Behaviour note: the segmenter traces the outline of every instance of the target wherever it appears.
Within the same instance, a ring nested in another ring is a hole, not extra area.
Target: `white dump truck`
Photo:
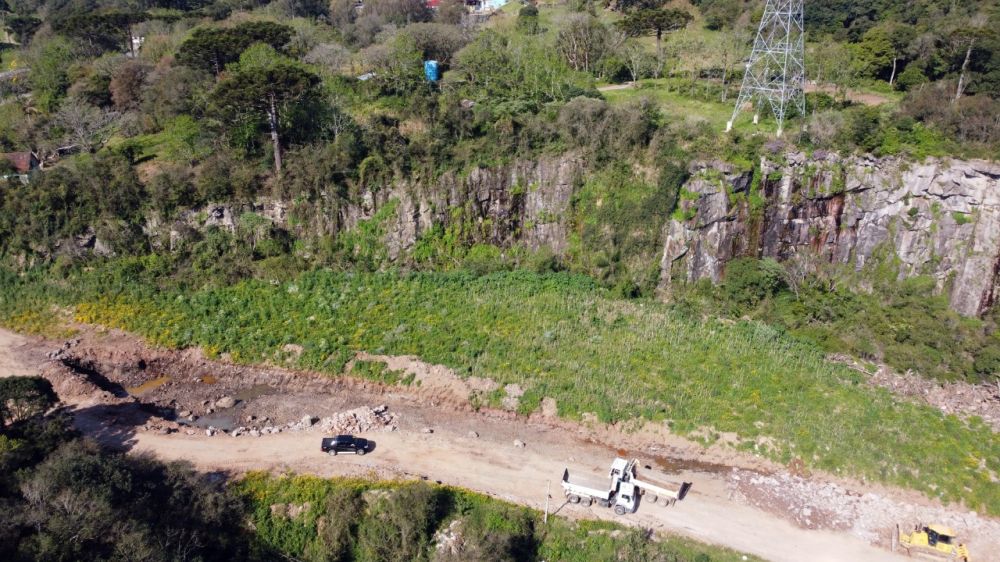
[[[620,475],[625,473],[628,463],[622,459],[617,459],[613,462],[608,482],[589,481],[577,478],[575,482],[571,482],[568,467],[564,471],[562,482],[562,487],[569,503],[579,503],[588,507],[596,502],[600,507],[613,507],[616,514],[621,515],[634,512],[636,508],[635,495],[635,487],[630,483],[624,481]]]
[[[568,467],[563,471],[562,486],[568,502],[581,504],[588,507],[595,503],[601,507],[613,507],[616,514],[621,515],[634,512],[638,507],[637,496],[641,495],[653,503],[661,502],[670,505],[684,498],[692,484],[685,481],[676,492],[662,484],[647,480],[640,480],[636,474],[637,460],[628,461],[617,457],[612,463],[607,482],[590,481],[577,477],[571,482]]]

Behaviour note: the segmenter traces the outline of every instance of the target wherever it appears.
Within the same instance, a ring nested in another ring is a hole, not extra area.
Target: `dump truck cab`
[[[624,481],[619,481],[617,492],[615,496],[614,512],[618,515],[623,515],[627,513],[634,513],[636,510],[636,497],[638,490],[632,483]]]

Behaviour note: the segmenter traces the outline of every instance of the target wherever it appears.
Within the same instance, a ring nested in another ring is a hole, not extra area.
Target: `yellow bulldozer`
[[[942,525],[927,525],[917,524],[911,533],[901,533],[898,524],[895,528],[892,538],[892,551],[904,551],[909,556],[916,555],[963,562],[971,562],[967,546],[957,541],[955,533],[949,528]]]

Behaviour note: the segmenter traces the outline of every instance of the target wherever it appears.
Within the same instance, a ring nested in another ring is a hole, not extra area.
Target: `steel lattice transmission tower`
[[[731,119],[727,124],[727,132],[731,130],[736,117],[746,103],[751,102],[754,107],[754,123],[758,123],[761,106],[767,102],[778,122],[777,136],[781,135],[788,109],[794,104],[801,114],[805,115],[804,80],[805,75],[804,52],[803,0],[767,0],[764,12],[746,69],[739,96]]]

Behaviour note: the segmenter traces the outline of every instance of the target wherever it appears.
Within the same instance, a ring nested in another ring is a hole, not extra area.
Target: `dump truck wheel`
[[[615,514],[620,516],[624,515],[626,511],[624,507],[620,505],[616,505],[614,509]]]
[[[591,507],[591,506],[593,502],[592,498],[587,497],[589,498],[583,498],[581,502],[581,505],[585,507]]]
[[[572,494],[568,496],[568,499],[569,503],[575,504],[580,503],[581,499],[579,495]]]
[[[644,494],[643,497],[644,499],[648,499],[649,503],[656,504],[658,500],[659,499],[657,495],[653,494]]]

